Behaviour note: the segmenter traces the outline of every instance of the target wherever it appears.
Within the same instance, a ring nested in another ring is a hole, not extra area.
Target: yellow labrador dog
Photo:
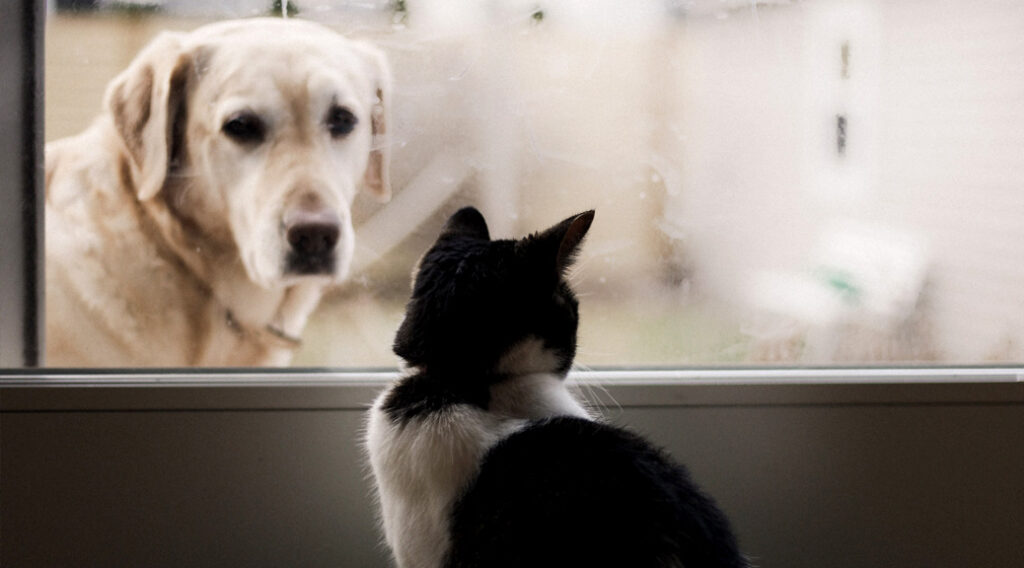
[[[355,246],[349,208],[357,191],[365,190],[384,200],[389,199],[387,129],[390,86],[386,60],[379,51],[312,23],[295,20],[255,19],[212,24],[187,34],[162,33],[108,86],[103,114],[83,134],[51,143],[46,149],[46,308],[47,364],[54,366],[235,366],[288,364],[304,325],[326,287],[345,278]]]

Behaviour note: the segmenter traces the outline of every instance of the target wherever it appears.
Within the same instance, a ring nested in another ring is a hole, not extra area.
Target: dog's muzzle
[[[288,247],[286,258],[286,273],[296,275],[332,275],[336,268],[336,250],[341,234],[341,221],[336,213],[328,209],[309,210],[305,209],[297,209],[287,214],[283,222],[285,237]]]

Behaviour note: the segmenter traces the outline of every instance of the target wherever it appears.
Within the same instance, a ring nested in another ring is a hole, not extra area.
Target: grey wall
[[[376,385],[267,387],[14,386],[0,383],[0,564],[4,566],[387,566],[389,560],[381,547],[358,440],[364,404],[370,401]],[[941,385],[814,385],[770,386],[618,385],[605,391],[620,404],[605,409],[610,418],[645,433],[679,457],[731,515],[745,549],[761,567],[962,566],[1021,566],[1024,553],[1019,531],[1024,524],[1024,383]]]
[[[375,545],[378,539],[355,438],[360,426],[360,412],[344,411],[261,411],[18,413],[2,415],[2,481],[3,541],[0,564],[9,566],[385,566],[384,555]]]

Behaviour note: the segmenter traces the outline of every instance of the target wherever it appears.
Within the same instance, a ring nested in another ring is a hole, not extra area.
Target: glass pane
[[[361,367],[395,366],[390,347],[409,289],[409,271],[450,213],[468,203],[484,211],[494,236],[514,236],[540,229],[583,209],[596,208],[596,220],[573,279],[582,298],[579,363],[584,366],[784,364],[969,364],[1024,361],[1024,78],[1017,68],[1024,55],[1024,4],[1002,0],[939,3],[920,0],[619,2],[612,0],[529,2],[507,0],[473,3],[377,0],[322,2],[288,2],[290,17],[318,21],[352,38],[372,42],[385,53],[392,69],[388,137],[392,199],[384,205],[363,191],[350,207],[357,243],[348,280],[328,291],[304,327],[292,364]],[[173,0],[144,4],[70,1],[49,15],[46,39],[46,140],[52,141],[84,131],[101,112],[104,89],[161,30],[191,30],[211,21],[280,12],[280,2],[240,0],[224,3]],[[61,310],[78,309],[50,301],[50,318],[82,317]],[[240,325],[231,316],[203,320],[208,327]],[[114,262],[104,283],[118,280],[128,268]],[[78,337],[87,353],[95,337]]]

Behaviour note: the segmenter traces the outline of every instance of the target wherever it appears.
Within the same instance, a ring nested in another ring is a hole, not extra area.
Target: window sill
[[[611,407],[771,406],[793,406],[963,404],[1024,404],[1024,367],[982,367],[834,368],[725,368],[602,370],[574,372],[570,378],[589,402]],[[394,371],[339,371],[319,369],[260,370],[0,370],[0,412],[103,411],[355,410],[366,408],[379,390],[397,375]]]

